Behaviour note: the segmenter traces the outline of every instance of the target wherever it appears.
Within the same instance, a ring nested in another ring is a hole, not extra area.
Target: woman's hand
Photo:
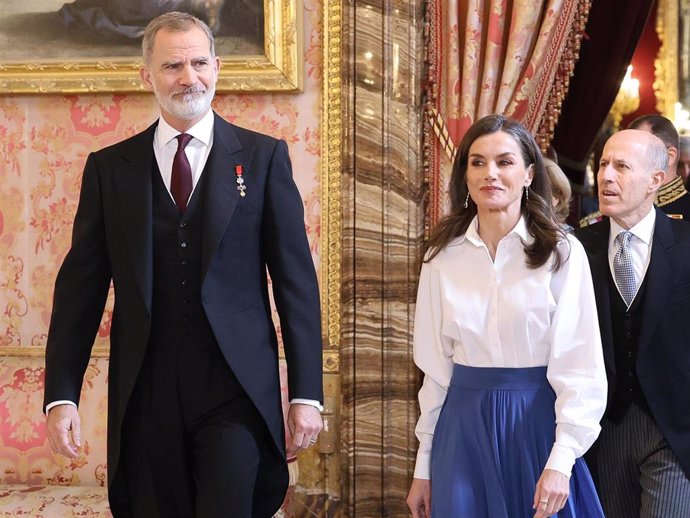
[[[411,511],[413,518],[430,518],[431,504],[431,485],[430,480],[414,478],[407,498],[407,504]]]
[[[569,478],[565,475],[557,471],[550,469],[545,469],[537,483],[534,499],[533,508],[536,512],[533,518],[546,518],[558,512],[565,506],[569,493]]]

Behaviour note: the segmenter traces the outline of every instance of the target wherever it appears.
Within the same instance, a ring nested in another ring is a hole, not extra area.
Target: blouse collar
[[[465,239],[469,242],[476,246],[484,246],[484,242],[479,235],[478,228],[479,224],[478,215],[475,215],[464,235],[457,238],[450,243],[449,246],[461,244]],[[528,233],[525,218],[522,214],[515,226],[503,237],[501,241],[506,240],[518,239],[527,245],[535,239]]]

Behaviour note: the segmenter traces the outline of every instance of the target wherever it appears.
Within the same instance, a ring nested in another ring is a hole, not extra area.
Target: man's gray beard
[[[166,98],[158,98],[159,103],[164,111],[175,117],[184,120],[191,120],[206,113],[210,107],[215,93],[215,87],[206,88],[205,92],[198,92],[194,94],[186,94],[193,95],[193,99],[188,101],[175,99],[171,96]],[[197,95],[201,93],[204,95]]]

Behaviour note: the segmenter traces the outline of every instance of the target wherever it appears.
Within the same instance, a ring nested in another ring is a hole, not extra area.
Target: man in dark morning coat
[[[678,131],[670,120],[660,114],[647,114],[637,118],[628,125],[627,129],[636,129],[650,132],[661,140],[667,149],[668,161],[663,183],[657,191],[654,204],[670,217],[690,222],[690,196],[684,184],[685,179],[679,174],[678,169],[681,157]],[[600,221],[603,217],[602,212],[598,210],[580,219],[580,228]]]
[[[652,134],[642,130],[625,130],[613,135],[605,145],[598,172],[599,201],[604,220],[575,232],[587,251],[592,272],[609,387],[608,403],[600,437],[588,456],[607,518],[654,517],[687,518],[690,506],[690,322],[687,309],[690,304],[690,224],[670,218],[652,204],[663,180],[668,158],[664,144]]]
[[[320,308],[317,281],[303,223],[303,204],[293,180],[286,143],[231,125],[210,109],[220,66],[209,27],[190,15],[170,12],[151,21],[144,36],[142,80],[159,102],[161,118],[144,132],[87,157],[71,246],[57,277],[46,354],[45,402],[48,434],[53,450],[73,458],[80,447],[80,423],[77,408],[83,376],[112,279],[115,293],[110,352],[108,415],[108,468],[109,498],[114,517],[269,518],[280,507],[288,484],[276,336],[269,303],[267,268],[281,321],[291,404],[287,419],[292,436],[290,452],[313,445],[321,428],[322,381]]]

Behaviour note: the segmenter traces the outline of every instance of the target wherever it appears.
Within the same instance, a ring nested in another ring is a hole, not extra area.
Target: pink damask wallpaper
[[[77,206],[82,170],[88,153],[144,130],[158,117],[155,101],[150,94],[128,95],[46,95],[24,96],[0,95],[0,488],[1,512],[9,508],[25,516],[39,516],[32,506],[40,507],[44,516],[77,516],[74,493],[43,493],[40,502],[31,496],[39,484],[101,487],[105,480],[105,435],[107,358],[92,358],[85,381],[81,409],[87,438],[84,455],[73,462],[52,453],[46,440],[42,411],[43,373],[42,349],[45,344],[50,315],[53,285],[57,270],[69,246],[73,216]],[[302,194],[305,207],[305,222],[317,271],[320,258],[320,202],[322,70],[322,36],[321,3],[317,0],[303,0],[305,36],[305,86],[302,94],[262,95],[217,95],[213,108],[233,123],[286,140],[289,145],[295,179]],[[107,347],[110,321],[108,308],[98,334],[96,346]],[[47,500],[73,513],[44,514]],[[106,506],[104,494],[93,492],[94,508]],[[78,516],[102,516],[96,513]]]
[[[157,109],[152,95],[134,95],[22,96],[0,96],[0,347],[44,347],[51,306],[53,283],[61,261],[69,246],[72,219],[77,205],[82,169],[89,152],[118,141],[144,129],[157,118]],[[305,202],[305,220],[315,263],[319,265],[320,205],[320,124],[322,61],[321,44],[321,6],[319,0],[305,0],[303,4],[305,33],[305,91],[301,94],[267,95],[217,95],[213,108],[233,123],[287,140],[290,149],[295,178]],[[107,345],[109,322],[107,314],[100,329],[96,345]]]

